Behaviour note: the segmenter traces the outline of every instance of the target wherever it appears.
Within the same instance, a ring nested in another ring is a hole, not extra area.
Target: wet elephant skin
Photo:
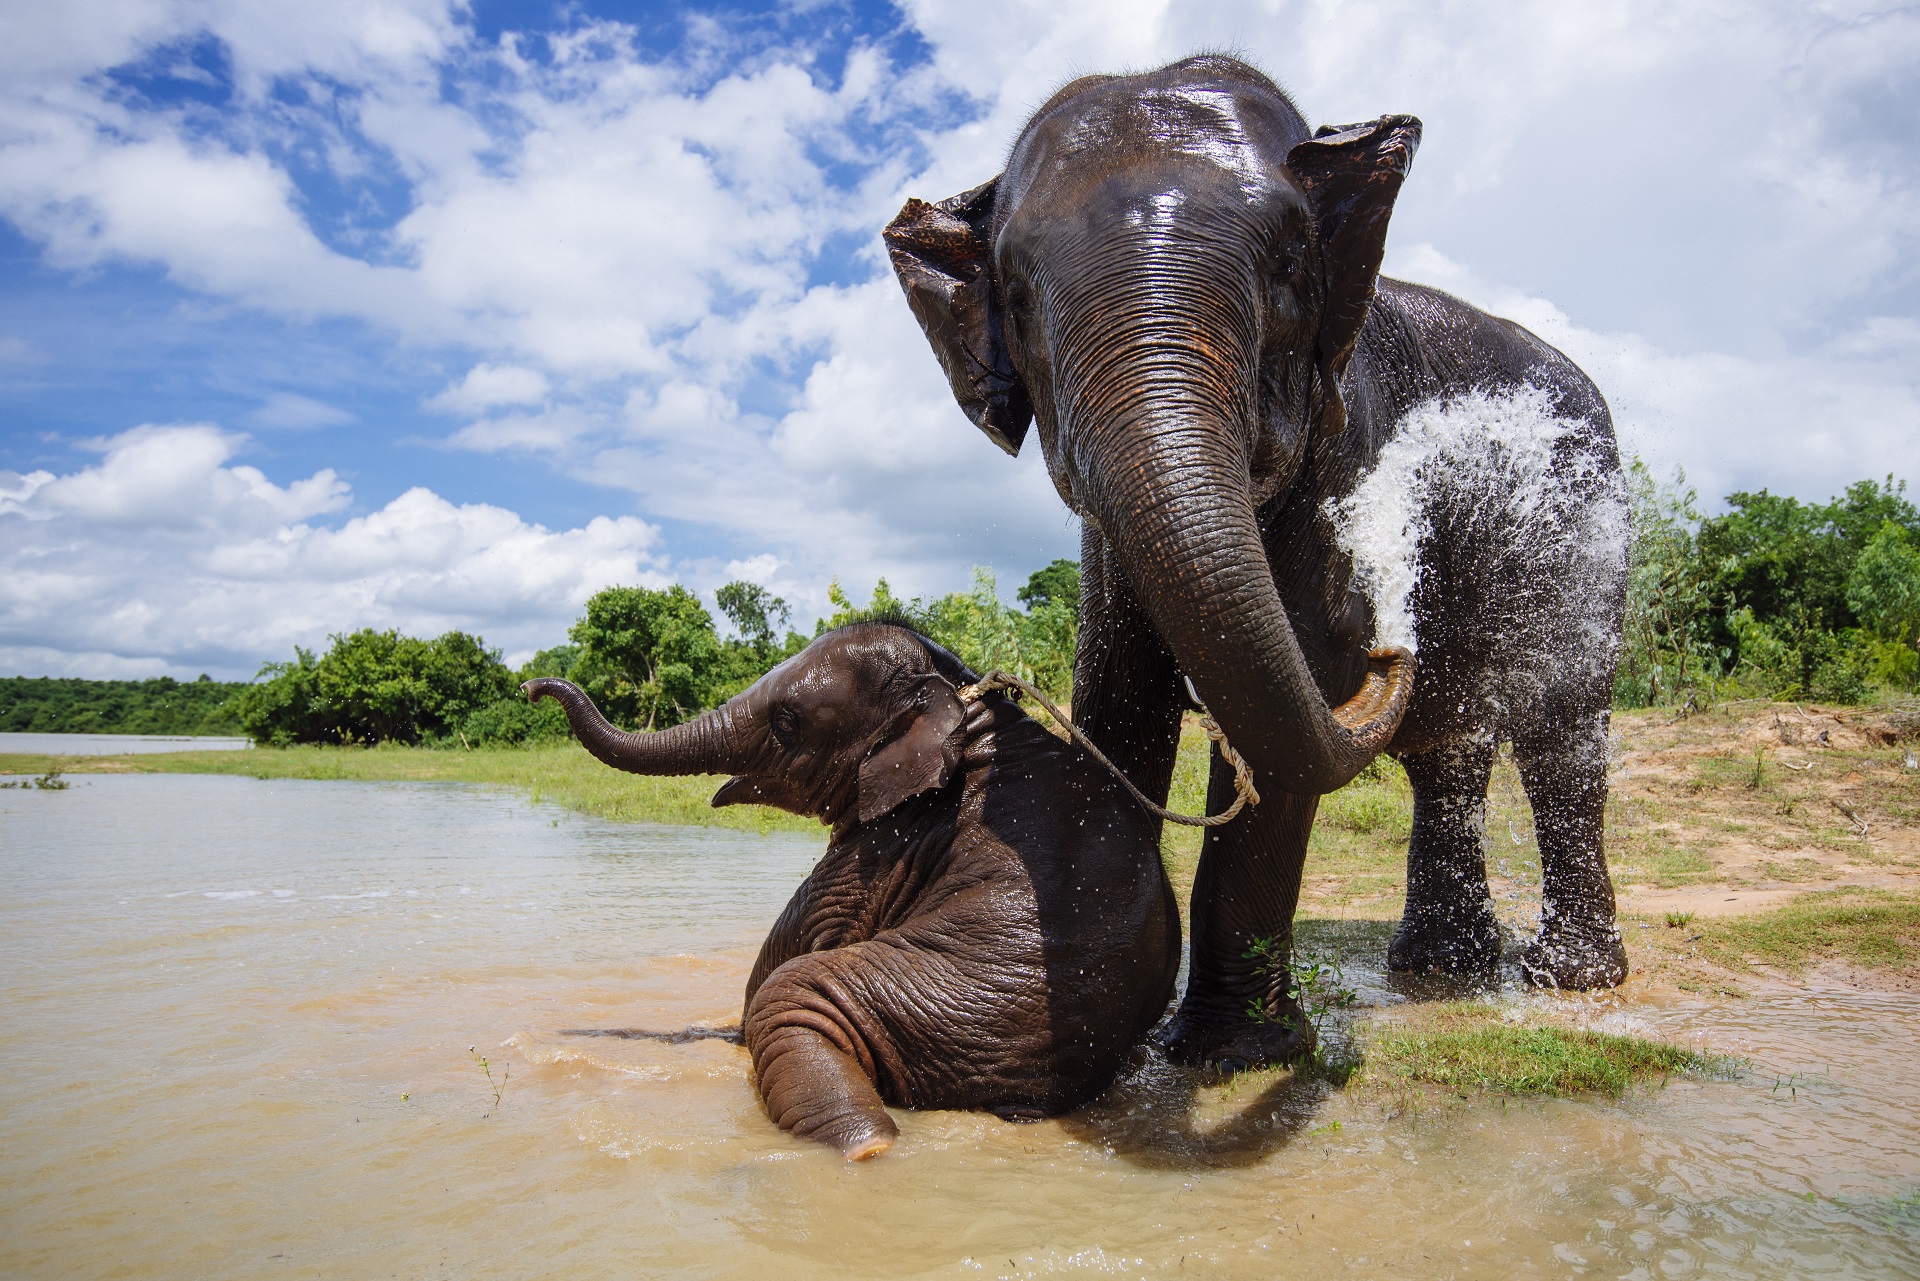
[[[1034,425],[1055,487],[1083,522],[1083,606],[1075,675],[1075,718],[1150,796],[1167,792],[1188,681],[1254,769],[1265,804],[1208,835],[1193,892],[1190,984],[1163,1041],[1174,1058],[1235,1066],[1293,1058],[1307,1043],[1285,973],[1252,955],[1256,941],[1289,939],[1317,797],[1346,783],[1383,749],[1405,762],[1416,795],[1405,913],[1388,958],[1396,971],[1463,971],[1490,966],[1500,949],[1481,855],[1485,791],[1493,744],[1511,740],[1536,814],[1543,861],[1543,924],[1521,960],[1531,981],[1575,989],[1611,985],[1626,974],[1600,836],[1607,717],[1624,594],[1624,548],[1605,538],[1580,576],[1509,555],[1513,531],[1475,505],[1464,473],[1453,502],[1429,496],[1410,605],[1419,657],[1373,646],[1379,620],[1335,524],[1340,507],[1401,437],[1412,412],[1474,396],[1534,396],[1562,426],[1545,469],[1569,525],[1606,526],[1623,494],[1610,417],[1599,391],[1568,359],[1526,331],[1437,291],[1378,276],[1390,213],[1421,136],[1409,115],[1313,131],[1290,99],[1257,70],[1231,58],[1204,55],[1138,76],[1091,76],[1063,87],[1026,124],[1000,177],[938,204],[911,199],[885,233],[893,266],[962,409],[1000,448],[1016,453]],[[1210,808],[1226,803],[1231,778],[1215,756]],[[1523,647],[1499,617],[1534,629]]]
[[[768,1115],[785,1130],[830,1144],[853,1160],[885,1151],[899,1132],[883,1106],[990,1110],[1015,1121],[1057,1114],[1096,1098],[1112,1081],[1128,1051],[1164,1014],[1172,998],[1180,948],[1178,909],[1158,856],[1157,827],[1089,757],[1041,728],[1000,692],[961,698],[977,677],[947,651],[901,626],[866,622],[828,633],[724,706],[668,731],[628,735],[606,724],[585,694],[563,680],[529,681],[530,696],[558,698],[585,747],[611,766],[643,774],[734,773],[713,804],[763,803],[819,818],[832,829],[828,849],[776,921],[748,980],[742,1029]]]

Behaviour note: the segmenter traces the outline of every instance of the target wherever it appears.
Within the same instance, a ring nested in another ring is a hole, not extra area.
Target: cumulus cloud
[[[367,625],[429,636],[453,628],[478,632],[516,657],[559,641],[587,595],[613,582],[663,585],[656,527],[632,517],[597,517],[578,529],[550,530],[494,505],[452,503],[425,488],[412,488],[379,509],[329,524],[318,518],[343,512],[352,500],[347,486],[328,470],[279,486],[251,466],[229,464],[245,439],[206,425],[141,427],[101,443],[101,462],[70,474],[0,472],[0,528],[10,571],[0,579],[0,660],[90,675],[147,675],[162,671],[249,675],[263,657],[289,657],[293,646],[323,644],[327,634]]]

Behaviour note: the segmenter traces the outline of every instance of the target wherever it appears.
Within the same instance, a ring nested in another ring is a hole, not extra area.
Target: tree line
[[[1805,503],[1763,491],[1730,494],[1724,514],[1704,518],[1682,471],[1661,482],[1637,459],[1629,467],[1633,533],[1623,653],[1616,677],[1616,706],[1681,705],[1745,696],[1854,703],[1914,693],[1920,680],[1920,513],[1907,498],[1905,482],[1861,480],[1827,503]]]
[[[0,731],[177,735],[236,735],[243,732],[232,703],[247,687],[245,683],[214,681],[204,673],[196,681],[182,682],[168,676],[138,681],[16,677],[0,678]]]
[[[531,704],[519,694],[519,683],[538,676],[561,676],[583,687],[615,724],[645,731],[676,724],[733,696],[812,639],[791,628],[789,604],[762,586],[736,580],[717,589],[716,602],[734,634],[723,637],[700,598],[684,587],[607,587],[589,599],[564,644],[541,651],[515,671],[478,637],[454,631],[428,641],[370,629],[334,636],[323,655],[297,647],[293,661],[266,664],[255,683],[240,687],[232,709],[240,727],[261,744],[391,742],[459,747],[521,744],[569,734],[556,703]],[[992,573],[976,568],[972,590],[931,599],[901,600],[881,578],[865,606],[855,604],[836,580],[828,592],[835,611],[817,622],[814,634],[863,618],[882,617],[912,625],[981,671],[1001,667],[1063,695],[1070,683],[1080,593],[1078,562],[1058,560],[1031,576],[1017,594],[1024,610],[1001,603]]]
[[[369,629],[335,635],[323,654],[297,647],[292,661],[268,663],[253,683],[0,678],[0,729],[56,732],[245,733],[262,743],[494,745],[565,736],[566,722],[552,702],[530,705],[517,688],[534,676],[562,676],[584,687],[615,723],[640,730],[674,724],[737,693],[812,639],[792,629],[789,604],[762,586],[737,580],[718,589],[714,601],[732,628],[724,638],[701,599],[686,588],[608,587],[589,599],[564,644],[542,651],[514,671],[481,638],[456,631],[429,640]],[[1911,694],[1920,688],[1920,517],[1901,480],[1861,481],[1824,504],[1744,490],[1727,496],[1725,513],[1706,518],[1682,472],[1663,482],[1637,459],[1629,467],[1632,533],[1623,649],[1614,687],[1617,706],[1680,705],[1747,696],[1853,702]],[[815,633],[867,616],[906,622],[952,650],[976,670],[1006,669],[1061,697],[1069,696],[1080,590],[1078,563],[1060,559],[1029,576],[1012,607],[1001,601],[993,574],[976,568],[970,591],[902,600],[882,578],[862,606],[835,581]]]

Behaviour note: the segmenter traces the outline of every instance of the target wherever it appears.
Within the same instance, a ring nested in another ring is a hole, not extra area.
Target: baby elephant
[[[781,1128],[830,1144],[854,1161],[884,1152],[899,1133],[883,1106],[987,1110],[1014,1121],[1059,1114],[1098,1096],[1114,1078],[1126,1051],[1164,1014],[1172,995],[1181,940],[1175,902],[1157,852],[1157,826],[1090,757],[1055,738],[999,692],[968,699],[960,691],[978,679],[953,654],[902,626],[862,622],[828,633],[724,705],[673,729],[641,735],[613,730],[581,691],[561,679],[535,679],[524,686],[531,698],[558,698],[581,742],[604,763],[638,774],[733,773],[712,804],[765,804],[816,817],[832,829],[827,850],[775,923],[747,983],[743,1031],[767,1111]]]

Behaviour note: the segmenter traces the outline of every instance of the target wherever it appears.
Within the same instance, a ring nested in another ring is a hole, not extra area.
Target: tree
[[[1621,660],[1615,678],[1615,700],[1628,705],[1657,705],[1671,697],[1692,696],[1696,679],[1717,676],[1728,651],[1713,646],[1707,631],[1712,579],[1699,553],[1697,532],[1701,522],[1696,490],[1686,484],[1685,473],[1677,468],[1671,481],[1659,482],[1642,460],[1634,458],[1627,472],[1632,534]]]
[[[587,600],[585,615],[570,628],[569,637],[582,651],[573,668],[573,678],[592,696],[610,720],[650,730],[682,721],[708,705],[721,675],[722,648],[709,614],[696,596],[677,584],[658,590],[641,587],[608,587]]]
[[[299,742],[307,743],[329,741],[328,726],[319,706],[317,686],[317,659],[312,651],[296,646],[293,662],[268,662],[261,667],[255,681],[236,699],[236,710],[243,730],[258,743],[283,746]]]
[[[509,696],[514,684],[497,651],[487,649],[480,639],[454,630],[430,641],[369,628],[332,636],[328,652],[316,661],[310,651],[296,648],[295,662],[263,666],[260,680],[241,695],[238,708],[243,726],[256,741],[275,743],[318,742],[373,744],[388,741],[412,743],[459,736],[464,721],[476,712]]]
[[[712,695],[716,703],[745,689],[774,666],[806,647],[807,639],[790,628],[791,611],[786,601],[759,584],[736,580],[716,589],[716,602],[740,635],[722,642],[721,678]],[[776,628],[786,628],[784,641],[777,636]]]
[[[516,684],[540,677],[567,677],[580,656],[580,647],[572,644],[564,644],[539,651],[515,673]]]
[[[1891,519],[1885,520],[1856,560],[1847,581],[1847,603],[1861,623],[1887,650],[1877,672],[1885,681],[1913,686],[1920,675],[1920,542],[1904,526]]]
[[[1031,611],[1059,604],[1077,613],[1079,605],[1081,586],[1080,566],[1078,561],[1059,558],[1030,575],[1025,586],[1017,591],[1016,598]]]
[[[783,628],[790,622],[791,612],[787,602],[763,586],[745,581],[736,580],[716,589],[716,601],[722,612],[747,642],[771,650],[776,646],[776,625]]]
[[[828,591],[836,612],[821,620],[819,632],[872,617],[906,624],[954,653],[976,671],[1003,670],[1032,682],[1052,695],[1065,696],[1070,689],[1077,630],[1078,564],[1059,560],[1031,577],[1023,598],[1041,601],[1027,613],[1007,606],[998,597],[996,578],[988,568],[975,566],[972,591],[951,593],[930,601],[918,598],[903,602],[881,577],[866,608],[855,605],[836,579]]]

